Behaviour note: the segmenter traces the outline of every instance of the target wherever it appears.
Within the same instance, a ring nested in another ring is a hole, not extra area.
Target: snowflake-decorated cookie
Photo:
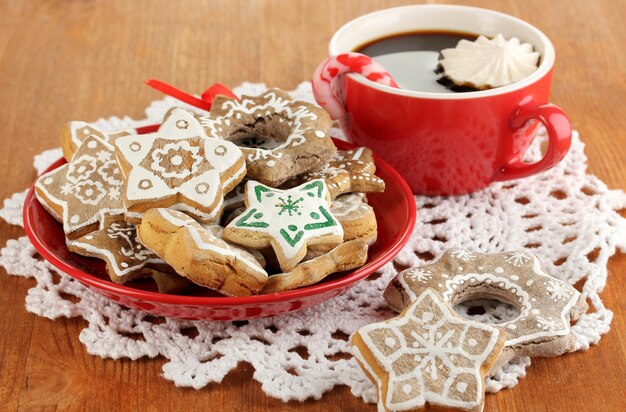
[[[101,221],[99,229],[73,241],[68,241],[68,249],[81,255],[103,259],[106,263],[106,269],[112,281],[119,284],[123,284],[134,279],[152,277],[157,285],[159,292],[164,293],[176,293],[182,290],[190,284],[188,280],[178,275],[170,266],[139,242],[137,238],[135,225],[125,221],[122,215],[104,216]]]
[[[521,356],[557,356],[574,349],[575,337],[570,327],[570,321],[575,320],[587,310],[587,304],[581,294],[571,286],[545,273],[538,258],[526,252],[508,252],[497,254],[483,254],[466,250],[453,249],[446,252],[435,263],[405,270],[397,275],[388,286],[385,292],[385,298],[392,308],[399,311],[411,303],[426,289],[432,289],[440,293],[448,304],[453,307],[458,303],[476,298],[488,298],[502,301],[516,307],[521,312],[517,318],[495,325],[507,333],[505,352],[500,359],[504,361]]]
[[[124,213],[121,191],[123,180],[115,158],[113,147],[97,137],[93,136],[86,139],[69,163],[41,176],[35,184],[36,195],[41,204],[58,220],[63,223],[64,232],[70,238],[76,238],[97,229],[101,216],[108,214],[114,215]]]
[[[72,121],[64,125],[61,134],[61,145],[65,159],[69,162],[73,157],[76,151],[87,138],[94,136],[99,138],[107,143],[112,144],[117,138],[137,133],[133,129],[110,132],[105,132],[83,121]]]
[[[383,192],[385,189],[385,182],[380,178],[374,175],[375,170],[375,166],[371,149],[363,147],[353,149],[337,151],[332,160],[319,170],[307,173],[295,179],[299,182],[303,182],[315,179],[324,179],[328,186],[331,196],[333,199],[342,194],[353,192]]]
[[[328,115],[322,108],[306,102],[293,100],[288,93],[278,89],[271,89],[258,96],[242,96],[240,100],[224,96],[217,96],[213,102],[210,116],[200,118],[208,136],[231,141],[237,144],[245,154],[248,171],[247,178],[275,187],[295,176],[322,167],[332,156],[336,149],[328,133],[331,121]]]
[[[241,150],[231,142],[207,137],[195,116],[182,108],[170,111],[157,132],[144,135],[135,135],[116,139],[115,143],[117,158],[125,180],[124,203],[127,209],[126,218],[132,222],[138,222],[146,210],[157,207],[168,207],[186,212],[202,222],[213,222],[219,218],[223,204],[223,196],[240,182],[246,172],[244,159]]]
[[[272,275],[269,278],[268,282],[264,288],[262,293],[274,293],[289,290],[314,284],[320,282],[329,275],[333,273],[350,270],[364,265],[367,259],[367,255],[368,247],[367,243],[361,240],[353,240],[341,244],[333,249],[329,252],[310,260],[300,263],[290,272]]]
[[[200,285],[230,296],[244,296],[258,293],[268,281],[267,274],[255,257],[241,248],[223,241],[212,227],[200,224],[184,213],[170,209],[158,208],[147,211],[137,229],[140,241],[152,250],[175,269],[179,274]]]
[[[321,180],[315,180],[287,190],[275,189],[254,181],[248,181],[245,192],[245,211],[227,225],[223,233],[224,239],[252,248],[259,249],[270,246],[274,249],[282,270],[286,272],[291,270],[306,256],[307,245],[337,245],[343,241],[343,230],[341,225],[329,210],[330,199],[326,184]]]
[[[504,345],[504,332],[491,326],[464,319],[457,315],[438,293],[426,288],[399,316],[389,320],[368,325],[358,330],[351,339],[353,355],[370,380],[377,385],[379,411],[420,411],[428,409],[482,411],[485,389],[484,378],[496,363]]]

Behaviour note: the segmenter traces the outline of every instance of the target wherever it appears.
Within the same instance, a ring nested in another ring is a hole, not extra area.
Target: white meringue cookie
[[[468,86],[480,90],[504,86],[518,81],[528,76],[536,70],[540,54],[533,51],[533,46],[529,43],[521,43],[519,39],[514,37],[508,41],[499,33],[492,40],[480,35],[476,41],[460,40],[456,47],[442,50],[443,59],[439,62],[443,69],[445,76],[458,86]]]

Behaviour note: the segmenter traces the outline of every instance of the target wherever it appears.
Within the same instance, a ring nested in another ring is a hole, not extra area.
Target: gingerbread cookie
[[[134,279],[152,277],[156,283],[160,293],[178,293],[190,284],[188,280],[179,276],[172,268],[138,241],[136,234],[136,229],[134,225],[124,221],[123,216],[116,216],[104,216],[101,221],[99,230],[92,232],[73,241],[68,241],[68,249],[81,255],[103,259],[106,263],[107,272],[114,283],[123,284]]]
[[[268,281],[267,274],[253,255],[233,246],[216,236],[211,229],[206,228],[184,213],[169,209],[158,208],[147,211],[137,229],[140,241],[173,267],[179,274],[200,285],[230,296],[246,296],[258,293]]]
[[[122,177],[115,159],[113,147],[97,137],[90,137],[85,140],[69,163],[41,176],[35,184],[36,195],[40,203],[58,220],[63,223],[64,232],[71,239],[77,238],[98,228],[100,217],[106,214],[114,215],[124,213],[121,191],[122,187]]]
[[[323,180],[315,180],[288,190],[275,189],[254,181],[248,181],[245,192],[246,210],[225,228],[223,235],[226,240],[256,249],[272,246],[276,254],[282,271],[286,272],[291,270],[305,257],[308,245],[337,245],[343,241],[343,230],[341,225],[329,210],[329,193]]]
[[[296,178],[299,183],[317,179],[324,179],[328,186],[331,196],[333,199],[342,194],[353,192],[383,192],[385,189],[385,182],[380,178],[374,175],[375,167],[372,151],[368,148],[360,147],[351,150],[343,151],[337,151],[332,160],[325,165],[322,169],[316,171],[310,172]]]
[[[351,338],[353,355],[370,380],[378,386],[378,411],[462,410],[467,411],[482,411],[485,391],[484,378],[494,366],[504,346],[504,332],[491,326],[461,318],[446,304],[444,299],[432,290],[426,289],[398,316],[389,320],[368,325],[358,330]]]
[[[362,193],[349,193],[340,196],[333,200],[330,210],[334,217],[335,216],[342,226],[344,233],[344,241],[348,241],[358,239],[363,241],[370,246],[375,243],[377,236],[377,223],[375,214],[373,208],[367,204],[365,195]],[[313,258],[329,251],[333,247],[313,245],[308,248],[306,258]]]
[[[366,242],[359,240],[354,240],[344,243],[336,247],[329,252],[318,257],[299,264],[291,271],[287,273],[283,273],[270,276],[268,282],[263,289],[262,293],[275,293],[315,284],[322,280],[332,273],[340,272],[353,269],[364,265],[367,259],[367,254],[368,246]]]
[[[284,91],[277,89],[271,89],[258,96],[242,96],[240,100],[224,96],[216,96],[212,106],[210,116],[200,119],[208,136],[233,142],[240,146],[246,157],[248,173],[247,178],[258,181],[269,186],[276,187],[294,176],[321,168],[332,156],[336,149],[328,133],[331,122],[327,113],[319,107],[302,101],[295,101]]]
[[[166,115],[163,123],[155,133],[118,138],[115,143],[117,158],[125,180],[124,204],[127,209],[126,218],[132,222],[139,222],[144,212],[154,207],[167,207],[186,212],[200,221],[207,223],[216,221],[219,217],[223,206],[223,196],[240,182],[246,174],[245,162],[241,150],[230,142],[206,137],[203,129],[194,115],[184,109],[174,109]]]
[[[75,152],[88,137],[94,136],[111,145],[117,138],[133,134],[137,134],[135,130],[131,129],[112,132],[105,132],[83,121],[72,121],[63,126],[61,134],[61,145],[64,157],[69,162],[73,157]]]
[[[397,275],[388,286],[384,295],[390,306],[397,311],[401,310],[412,302],[426,289],[433,289],[442,295],[446,303],[453,307],[458,303],[476,298],[489,298],[499,300],[514,306],[520,311],[520,315],[515,319],[495,325],[507,333],[505,353],[501,357],[503,361],[521,356],[557,356],[574,349],[575,337],[570,327],[570,321],[575,320],[588,308],[583,296],[571,286],[546,274],[536,256],[523,252],[509,252],[497,254],[482,254],[465,250],[448,250],[435,263],[405,270]]]

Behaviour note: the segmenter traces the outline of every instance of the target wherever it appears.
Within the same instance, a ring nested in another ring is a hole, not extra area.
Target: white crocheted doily
[[[626,195],[621,191],[609,190],[603,182],[587,173],[584,146],[575,132],[570,152],[558,166],[537,176],[517,181],[494,184],[487,189],[471,195],[451,197],[414,197],[420,214],[412,238],[393,262],[343,295],[313,308],[274,318],[237,322],[184,321],[172,319],[159,322],[144,312],[127,309],[92,292],[36,256],[36,252],[26,237],[10,240],[1,252],[0,263],[10,274],[35,278],[38,284],[29,290],[26,299],[27,311],[50,318],[81,316],[88,324],[79,336],[90,354],[116,359],[126,357],[133,359],[162,356],[168,360],[163,367],[164,377],[177,385],[201,388],[212,382],[219,382],[241,361],[249,362],[255,369],[253,377],[260,382],[266,394],[286,401],[316,398],[340,384],[349,386],[353,394],[373,403],[376,398],[376,390],[349,355],[348,336],[361,326],[393,316],[382,297],[383,289],[400,268],[422,264],[451,247],[461,247],[489,253],[510,250],[528,250],[543,259],[549,273],[572,284],[582,281],[582,291],[593,306],[592,312],[582,316],[573,327],[577,337],[577,349],[586,349],[609,330],[612,312],[605,308],[599,295],[605,285],[608,259],[618,248],[626,252],[626,221],[615,211],[626,208]],[[158,123],[169,108],[181,104],[171,97],[151,103],[146,112],[148,118],[138,121],[128,118],[101,119],[93,124],[105,129],[112,130]],[[493,392],[515,385],[531,361],[527,357],[507,365],[498,375],[488,379],[487,389]],[[21,192],[6,200],[0,214],[9,223],[22,226],[22,208],[26,192]],[[480,319],[493,321],[512,315],[505,307],[486,304]],[[39,172],[62,155],[59,148],[35,156],[35,166]],[[258,94],[266,88],[263,84],[244,83],[234,91],[239,94]],[[311,85],[307,81],[292,92],[295,98],[312,101]],[[538,145],[533,145],[528,155],[532,160],[540,157]],[[468,311],[467,306],[456,309],[463,313]],[[342,136],[340,130],[334,129],[334,136]]]

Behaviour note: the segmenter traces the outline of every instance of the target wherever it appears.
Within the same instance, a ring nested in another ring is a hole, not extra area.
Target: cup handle
[[[552,104],[534,105],[529,105],[520,106],[512,115],[510,121],[510,125],[512,129],[516,130],[522,127],[529,121],[534,119],[539,121],[545,126],[548,136],[548,148],[542,159],[534,163],[526,163],[521,160],[523,153],[513,154],[509,156],[509,160],[494,174],[493,181],[502,181],[526,177],[548,169],[552,167],[562,160],[567,153],[571,143],[572,128],[568,116],[557,106]]]
[[[397,88],[398,86],[390,74],[378,63],[368,56],[354,52],[340,54],[327,58],[319,65],[314,73],[312,80],[312,88],[315,99],[319,105],[326,109],[333,120],[344,118],[346,112],[343,99],[343,78],[345,74],[352,73],[358,73],[370,80],[379,83],[392,87]]]

